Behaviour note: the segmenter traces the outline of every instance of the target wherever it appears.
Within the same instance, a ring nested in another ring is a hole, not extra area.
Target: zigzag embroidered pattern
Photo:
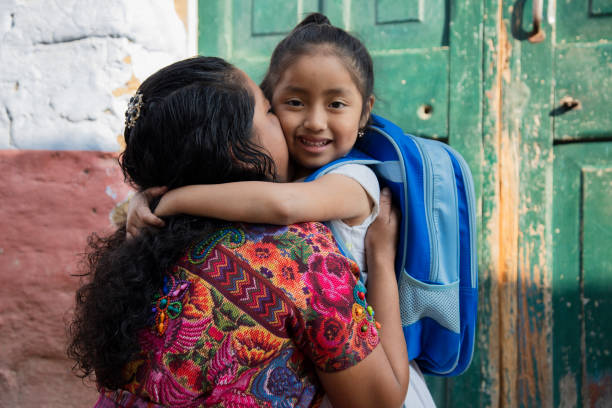
[[[278,337],[289,337],[286,328],[286,320],[295,318],[293,311],[281,297],[272,290],[271,284],[260,277],[247,265],[242,264],[238,259],[232,257],[231,253],[224,248],[217,247],[209,251],[208,257],[193,271],[193,266],[185,262],[183,266],[200,276],[221,292],[234,304],[243,310]]]

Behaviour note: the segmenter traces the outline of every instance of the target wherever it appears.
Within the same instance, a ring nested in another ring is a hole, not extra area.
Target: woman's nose
[[[317,107],[314,107],[308,110],[306,117],[304,121],[304,127],[312,131],[317,132],[325,130],[327,127],[326,113],[325,110]]]

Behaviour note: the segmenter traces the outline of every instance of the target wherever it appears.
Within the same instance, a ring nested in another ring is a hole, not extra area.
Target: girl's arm
[[[233,221],[285,225],[308,221],[325,221],[335,219],[340,219],[351,225],[359,224],[370,214],[373,203],[361,184],[351,178],[336,174],[329,174],[310,182],[281,183],[250,181],[211,185],[197,185],[182,187],[171,191],[163,196],[155,211],[158,216],[174,215],[180,213],[210,217]]]
[[[397,212],[391,208],[391,199],[389,190],[384,188],[380,201],[380,212],[376,220],[370,225],[366,238],[366,248],[368,268],[368,284],[367,301],[376,311],[375,318],[382,325],[379,331],[380,343],[365,359],[348,369],[332,373],[328,373],[318,370],[318,375],[334,408],[353,407],[401,407],[406,396],[409,380],[409,363],[406,344],[402,330],[399,306],[399,297],[394,268],[397,238],[398,218]]]

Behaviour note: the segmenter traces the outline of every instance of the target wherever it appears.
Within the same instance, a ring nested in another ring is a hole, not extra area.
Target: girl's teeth
[[[309,146],[320,147],[325,145],[329,142],[325,141],[315,142],[307,140],[302,138],[301,141],[305,144]]]

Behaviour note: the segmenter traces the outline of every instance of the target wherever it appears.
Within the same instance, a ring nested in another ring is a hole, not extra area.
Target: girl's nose
[[[311,131],[318,132],[325,130],[327,127],[326,113],[325,110],[317,107],[312,107],[314,108],[309,109],[305,118],[304,123],[304,127]]]

